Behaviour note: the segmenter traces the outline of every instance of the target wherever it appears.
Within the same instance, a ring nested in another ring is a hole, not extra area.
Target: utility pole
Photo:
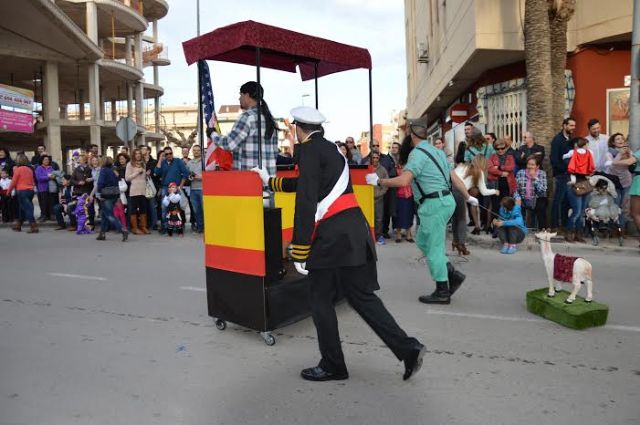
[[[634,0],[633,21],[632,43],[631,56],[631,73],[630,96],[629,134],[629,141],[632,151],[637,151],[640,147],[640,0]]]
[[[202,76],[200,64],[198,62],[197,66],[198,78],[198,85],[197,89],[198,99],[197,103],[198,107],[197,121],[197,125],[198,143],[201,148],[201,162],[202,170],[204,171],[206,166],[205,161],[206,152],[205,152],[203,128],[203,116],[202,93],[202,89],[201,78]],[[197,36],[200,37],[200,0],[196,0],[197,26]]]

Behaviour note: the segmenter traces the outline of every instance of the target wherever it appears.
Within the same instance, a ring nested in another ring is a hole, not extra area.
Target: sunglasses
[[[374,147],[379,147],[379,145],[371,145]]]
[[[506,147],[496,147],[495,150],[497,151],[501,151],[506,150]]]

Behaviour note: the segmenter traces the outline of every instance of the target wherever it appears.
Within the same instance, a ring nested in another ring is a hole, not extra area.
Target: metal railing
[[[143,49],[143,63],[148,63],[159,59],[164,60],[168,60],[168,47],[160,43],[148,43]]]

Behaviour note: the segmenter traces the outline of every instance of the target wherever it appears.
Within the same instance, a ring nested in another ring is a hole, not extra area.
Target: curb
[[[591,252],[597,252],[606,255],[624,254],[630,256],[636,256],[640,254],[640,250],[633,239],[626,239],[625,244],[633,243],[633,246],[620,246],[615,243],[610,243],[603,241],[597,246],[593,246],[590,242],[584,243],[568,243],[559,238],[554,241],[552,241],[554,252],[570,253]],[[499,249],[500,243],[498,239],[493,239],[489,236],[485,237],[480,237],[473,235],[467,235],[467,241],[470,246],[475,246],[490,249]],[[539,251],[539,245],[533,236],[530,233],[519,246],[521,251]]]

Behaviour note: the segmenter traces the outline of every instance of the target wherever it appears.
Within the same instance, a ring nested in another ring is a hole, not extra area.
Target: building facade
[[[116,122],[123,117],[132,117],[137,125],[137,134],[133,143],[158,143],[164,139],[156,120],[151,127],[145,120],[145,102],[153,102],[158,111],[163,90],[159,80],[159,67],[170,64],[165,46],[160,43],[158,22],[169,13],[167,0],[24,0],[18,1],[0,0],[0,83],[33,90],[36,104],[34,133],[28,134],[6,132],[0,133],[0,144],[12,150],[32,151],[37,144],[43,143],[57,162],[66,163],[66,156],[72,149],[97,144],[101,150],[123,143],[116,137]],[[153,67],[153,81],[145,81],[144,70],[148,67]]]
[[[407,117],[426,116],[430,124],[430,137],[443,136],[451,150],[463,136],[462,122],[471,120],[483,130],[496,133],[500,137],[510,134],[517,146],[526,128],[526,76],[524,48],[524,0],[405,0],[408,93],[407,100]],[[569,23],[565,97],[565,114],[576,117],[579,135],[587,132],[586,123],[590,118],[599,118],[604,132],[625,131],[625,95],[628,106],[628,86],[625,90],[625,78],[630,72],[631,31],[633,6],[631,1],[613,1],[604,3],[598,0],[581,0],[576,2],[575,13]]]

